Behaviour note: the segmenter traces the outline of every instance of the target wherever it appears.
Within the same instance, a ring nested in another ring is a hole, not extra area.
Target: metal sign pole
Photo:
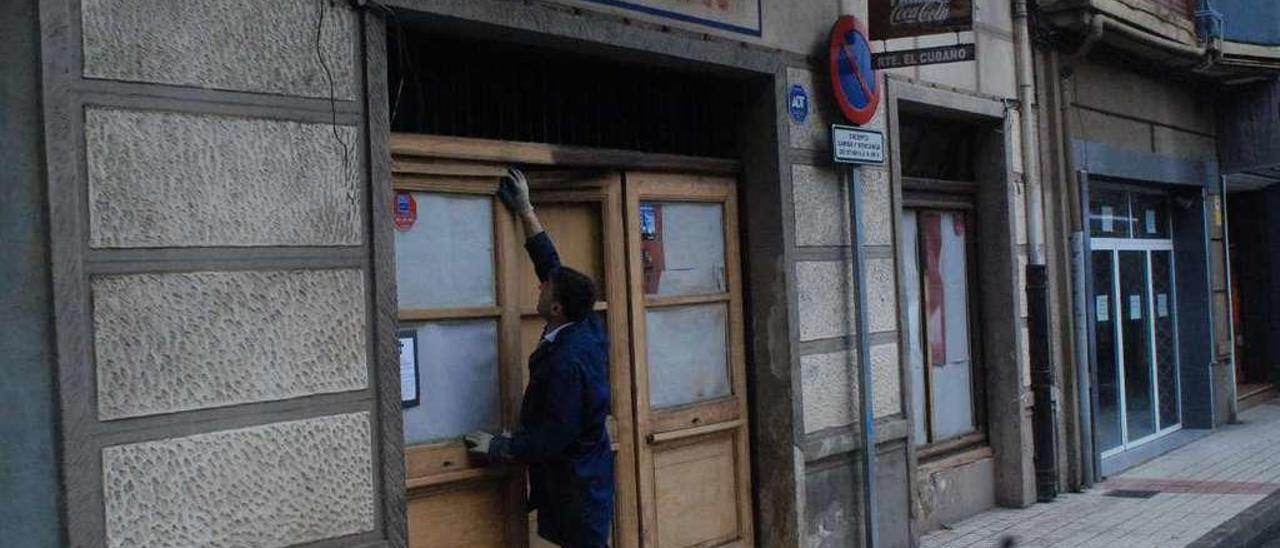
[[[860,435],[863,453],[862,464],[862,502],[865,540],[864,547],[871,548],[878,546],[875,487],[875,462],[876,458],[874,410],[867,310],[867,293],[863,275],[865,271],[865,255],[863,249],[863,238],[860,222],[861,216],[861,195],[862,177],[860,167],[850,167],[849,172],[850,231],[853,256],[852,274],[856,299],[855,317],[856,325],[856,343],[858,358],[860,412],[862,420]]]

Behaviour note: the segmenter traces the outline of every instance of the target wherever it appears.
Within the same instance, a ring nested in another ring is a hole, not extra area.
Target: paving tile
[[[1038,504],[1025,509],[999,509],[980,514],[957,524],[954,533],[962,532],[962,537],[928,534],[921,537],[921,548],[997,546],[1002,535],[1012,534],[1020,538],[1019,548],[1151,547],[1172,548],[1192,543],[1228,520],[1243,513],[1270,494],[1280,490],[1280,452],[1274,449],[1280,442],[1280,405],[1261,405],[1243,413],[1244,424],[1225,427],[1204,438],[1115,477],[1086,492],[1065,494],[1052,504]],[[1131,499],[1103,496],[1113,489],[1142,489],[1160,492],[1149,499]]]

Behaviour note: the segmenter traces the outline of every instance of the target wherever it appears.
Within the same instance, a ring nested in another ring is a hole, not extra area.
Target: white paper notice
[[[1109,321],[1109,297],[1106,295],[1098,295],[1096,298],[1096,321],[1100,323]]]
[[[1113,232],[1114,209],[1109,206],[1102,206],[1101,210],[1102,214],[1102,232]]]
[[[1135,294],[1129,296],[1129,320],[1138,320],[1142,318],[1142,314],[1141,310],[1142,306],[1142,302],[1141,295]]]
[[[1157,305],[1157,313],[1159,318],[1167,317],[1169,313],[1168,298],[1168,294],[1158,292],[1156,301]]]
[[[415,339],[411,337],[400,337],[400,375],[401,383],[402,401],[411,401],[417,399],[417,379],[416,356]]]
[[[1145,218],[1146,232],[1149,234],[1156,234],[1157,232],[1156,214],[1155,210],[1149,209],[1145,211]]]

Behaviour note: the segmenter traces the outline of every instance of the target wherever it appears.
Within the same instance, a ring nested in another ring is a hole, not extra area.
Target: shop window
[[[1168,201],[1167,196],[1143,193],[1130,193],[1131,207],[1134,214],[1134,237],[1145,239],[1170,239],[1170,229]]]
[[[906,352],[913,388],[914,441],[919,445],[943,448],[972,444],[982,440],[981,416],[982,400],[981,378],[975,357],[976,325],[974,321],[973,224],[969,210],[962,209],[908,209],[904,210],[901,226],[901,243],[906,313]]]
[[[1099,238],[1126,238],[1130,236],[1133,220],[1130,214],[1128,196],[1124,192],[1111,190],[1098,189],[1090,192],[1089,200],[1090,206],[1090,229],[1092,237]]]
[[[921,116],[917,114],[903,113],[899,128],[903,177],[953,181],[973,181],[975,177],[975,148],[977,140],[973,137],[979,130],[972,124],[960,121]]]
[[[1139,191],[1131,191],[1120,188],[1101,187],[1090,190],[1090,235],[1095,238],[1167,239],[1171,237],[1168,199],[1165,195]]]

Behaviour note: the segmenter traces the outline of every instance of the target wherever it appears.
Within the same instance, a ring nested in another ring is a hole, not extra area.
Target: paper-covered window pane
[[[924,339],[921,310],[922,302],[919,257],[918,216],[915,211],[904,211],[901,227],[901,247],[904,281],[903,285],[906,304],[906,330],[905,353],[912,383],[912,412],[915,443],[920,444],[929,443],[928,426],[927,390],[923,347]]]
[[[918,221],[924,270],[923,282],[927,361],[929,367],[933,442],[975,431],[971,351],[970,350],[968,273],[966,240],[970,229],[964,212],[932,212],[920,212]]]
[[[498,366],[498,334],[496,320],[479,320],[427,322],[406,327],[417,331],[420,405],[405,410],[403,414],[405,441],[407,445],[447,440],[480,429],[496,430],[500,425],[500,406]]]
[[[653,295],[682,295],[722,293],[727,291],[725,276],[725,255],[723,207],[719,204],[667,202],[642,202],[640,206],[641,255],[645,293]]]
[[[493,213],[491,197],[413,192],[408,194],[415,204],[416,218],[407,228],[397,227],[395,239],[397,286],[400,309],[426,309],[493,305],[495,301]]]
[[[647,356],[651,407],[658,408],[677,406],[726,396],[731,393],[728,369],[727,336],[727,306],[722,303],[657,308],[646,311],[646,328]]]

